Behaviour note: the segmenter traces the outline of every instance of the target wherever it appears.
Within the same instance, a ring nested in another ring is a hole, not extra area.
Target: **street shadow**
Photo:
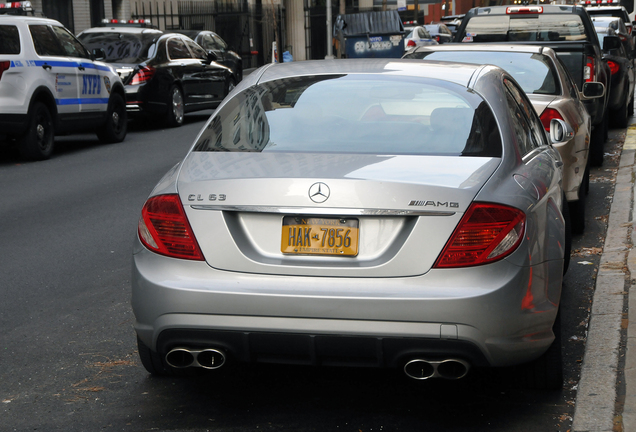
[[[563,392],[533,391],[519,389],[502,379],[504,375],[488,370],[473,370],[464,380],[411,380],[398,370],[349,368],[323,368],[259,364],[255,365],[235,365],[196,377],[182,378],[160,378],[149,376],[141,385],[140,391],[155,395],[140,407],[141,418],[136,426],[151,427],[160,425],[162,429],[215,427],[221,430],[252,430],[256,427],[272,430],[315,431],[346,430],[353,431],[386,430],[459,431],[486,430],[491,431],[554,430],[554,420],[566,411]],[[546,418],[545,411],[553,412],[546,424],[536,423]]]

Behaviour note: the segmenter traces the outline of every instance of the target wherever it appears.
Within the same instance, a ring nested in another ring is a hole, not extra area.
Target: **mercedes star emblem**
[[[309,196],[311,200],[317,203],[323,203],[329,198],[330,194],[330,189],[325,183],[319,182],[312,185],[309,189]]]

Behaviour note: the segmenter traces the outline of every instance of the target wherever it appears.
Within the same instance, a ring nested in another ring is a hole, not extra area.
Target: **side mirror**
[[[218,56],[212,51],[208,51],[207,53],[207,57],[209,62],[217,61],[218,60]]]
[[[582,93],[583,99],[593,99],[598,98],[604,96],[605,92],[605,87],[603,83],[597,82],[587,82],[583,84],[583,89]]]
[[[574,137],[574,132],[571,126],[565,121],[561,119],[551,119],[550,124],[550,137],[552,144],[560,144],[566,142]]]
[[[603,51],[607,52],[612,50],[619,49],[621,45],[620,37],[616,36],[605,36],[603,42]]]
[[[102,60],[106,59],[106,54],[104,49],[102,48],[96,48],[91,50],[91,54],[94,60]]]

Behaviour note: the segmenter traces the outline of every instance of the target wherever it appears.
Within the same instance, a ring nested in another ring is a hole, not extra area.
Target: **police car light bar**
[[[32,4],[30,1],[19,1],[17,2],[12,2],[0,3],[0,9],[14,9],[21,10],[27,12],[31,12],[33,11]]]
[[[130,24],[137,25],[141,24],[142,25],[146,25],[150,26],[152,22],[148,19],[132,19],[125,21],[121,21],[117,19],[103,19],[101,23],[105,25],[112,24],[117,24],[121,25]]]
[[[580,4],[587,6],[591,6],[598,5],[602,6],[611,5],[620,5],[620,0],[585,0],[580,2]]]

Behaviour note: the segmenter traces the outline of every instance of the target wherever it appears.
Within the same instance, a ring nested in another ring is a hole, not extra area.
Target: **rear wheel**
[[[169,127],[178,127],[182,125],[184,120],[184,102],[183,95],[182,91],[179,86],[173,85],[169,92],[168,105],[168,109],[166,119],[167,123]]]
[[[591,166],[597,167],[602,166],[603,163],[606,123],[604,119],[600,124],[596,125],[593,130],[591,135],[590,150],[589,159]]]
[[[626,128],[628,123],[628,114],[629,109],[628,108],[629,102],[626,98],[622,105],[616,110],[612,112],[610,117],[612,120],[613,125],[619,128]]]
[[[565,226],[564,247],[564,254],[563,275],[565,275],[569,267],[570,260],[571,256],[572,234],[571,221],[571,217],[568,204],[564,195],[563,200],[563,209],[562,209]]]
[[[573,235],[579,235],[583,233],[585,228],[585,216],[586,194],[586,184],[589,185],[589,171],[586,169],[583,180],[581,183],[579,190],[579,200],[568,203],[571,225],[571,231]]]
[[[108,106],[107,118],[105,123],[97,132],[98,139],[103,143],[118,143],[123,141],[127,132],[127,115],[125,102],[120,94],[112,94]]]
[[[33,160],[42,160],[49,159],[53,151],[54,145],[54,126],[52,116],[47,106],[43,103],[38,101],[33,104],[30,111],[28,129],[26,133],[18,140],[20,151],[23,157]]]
[[[524,387],[530,389],[553,390],[561,390],[563,386],[562,353],[561,352],[561,334],[560,313],[558,313],[553,327],[555,338],[552,344],[544,354],[532,362],[518,366],[518,375],[521,380]]]
[[[230,77],[229,77],[226,82],[226,88],[225,95],[227,96],[236,86],[236,84],[234,78]]]

